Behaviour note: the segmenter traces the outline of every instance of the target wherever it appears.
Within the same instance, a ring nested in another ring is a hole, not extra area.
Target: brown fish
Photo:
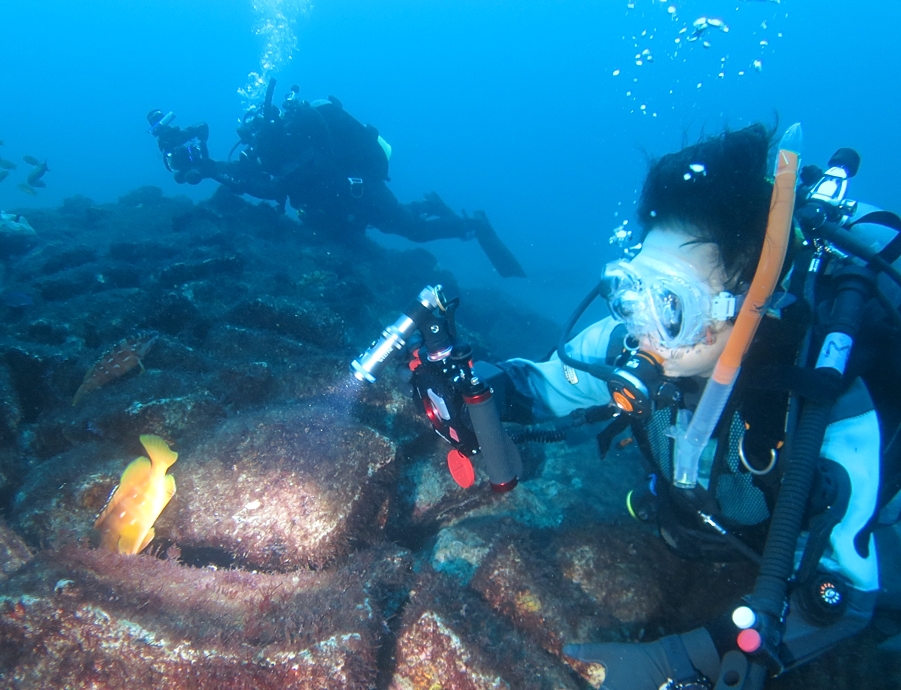
[[[36,166],[40,164],[40,161],[34,157],[29,155],[23,156],[23,161],[29,165]]]
[[[29,195],[34,196],[37,194],[36,190],[29,185],[24,183],[22,183],[16,186],[21,191]]]
[[[16,164],[11,161],[0,158],[0,167],[7,170],[11,170],[17,168]]]
[[[9,175],[9,171],[7,170],[0,170],[0,182],[2,182]]]
[[[157,339],[159,334],[155,331],[147,331],[123,339],[113,348],[101,357],[84,378],[83,382],[75,394],[72,405],[76,405],[86,394],[102,386],[111,380],[119,377],[137,367],[144,369],[141,358],[145,356]]]

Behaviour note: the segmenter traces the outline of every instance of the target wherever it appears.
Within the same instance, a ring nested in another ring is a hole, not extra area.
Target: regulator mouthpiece
[[[607,382],[608,387],[613,403],[624,412],[639,417],[645,417],[658,408],[674,405],[681,400],[682,394],[678,387],[664,376],[660,358],[652,353],[641,350],[627,352],[617,361],[617,365]]]

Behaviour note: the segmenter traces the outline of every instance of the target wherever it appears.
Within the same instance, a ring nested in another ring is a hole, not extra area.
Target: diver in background
[[[516,358],[496,365],[477,363],[474,372],[491,387],[504,420],[527,424],[617,402],[619,414],[605,431],[607,444],[630,425],[653,482],[627,496],[628,511],[639,520],[655,520],[663,540],[684,557],[723,560],[744,557],[757,562],[773,526],[786,472],[784,442],[797,441],[794,393],[806,400],[800,414],[830,386],[836,386],[822,445],[813,445],[814,481],[802,522],[806,542],[788,539],[788,573],[779,578],[791,604],[784,621],[783,599],[776,596],[774,625],[781,628],[776,650],[770,649],[754,595],[705,627],[648,643],[622,644],[579,641],[564,646],[565,655],[606,667],[604,687],[613,690],[709,690],[738,649],[774,675],[801,664],[867,627],[878,607],[898,612],[901,602],[888,598],[885,583],[897,580],[900,549],[897,510],[885,518],[885,481],[896,492],[897,448],[887,460],[899,409],[897,390],[885,390],[899,356],[899,328],[874,299],[867,299],[861,333],[868,331],[843,377],[802,377],[821,370],[794,366],[813,318],[805,300],[787,297],[800,292],[814,252],[813,242],[790,246],[783,284],[790,287],[762,321],[702,459],[701,477],[694,489],[674,487],[673,433],[684,410],[694,410],[730,337],[766,243],[773,184],[767,177],[771,134],[759,124],[698,143],[654,162],[645,180],[637,214],[642,228],[640,249],[629,259],[609,263],[599,290],[613,313],[566,343],[563,362],[557,353],[543,363]],[[833,257],[827,290],[838,292],[840,258]],[[877,414],[873,399],[887,401],[894,412]],[[815,356],[824,333],[816,332],[810,352]],[[804,548],[800,561],[795,560],[795,543]]]
[[[483,211],[477,211],[471,216],[457,214],[433,191],[421,201],[401,205],[387,186],[391,148],[372,125],[363,125],[346,112],[335,97],[310,103],[298,98],[299,87],[294,86],[280,109],[271,103],[276,80],[269,82],[264,105],[248,110],[238,131],[240,141],[232,148],[245,147],[236,161],[222,162],[211,160],[207,146],[209,128],[205,122],[183,130],[170,124],[175,115],[156,110],[149,113],[150,133],[156,137],[166,165],[178,183],[198,184],[202,179],[212,178],[233,192],[277,202],[283,212],[288,201],[305,224],[345,238],[363,233],[368,226],[418,242],[453,238],[477,240],[501,277],[525,277],[522,266],[497,236]]]

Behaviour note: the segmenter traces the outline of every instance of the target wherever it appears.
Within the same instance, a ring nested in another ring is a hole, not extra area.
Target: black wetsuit
[[[338,235],[361,233],[369,226],[419,242],[450,238],[465,238],[468,233],[467,220],[457,215],[434,194],[422,201],[401,205],[388,187],[388,156],[379,141],[378,129],[362,124],[345,111],[336,98],[315,102],[287,101],[280,115],[260,124],[248,148],[237,161],[217,164],[212,177],[236,193],[277,201],[282,206],[288,201],[305,223]]]

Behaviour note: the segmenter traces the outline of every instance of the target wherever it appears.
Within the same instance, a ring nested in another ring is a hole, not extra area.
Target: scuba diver
[[[901,639],[901,433],[901,314],[901,261],[901,218],[847,198],[848,183],[860,163],[854,150],[839,149],[826,172],[812,165],[799,170],[800,126],[789,128],[779,145],[774,177],[767,166],[773,134],[760,124],[702,141],[652,162],[638,203],[639,244],[621,227],[613,234],[625,253],[604,267],[602,279],[571,316],[554,354],[546,361],[471,362],[471,350],[453,344],[442,321],[457,305],[429,287],[351,368],[357,379],[373,381],[392,350],[399,351],[418,326],[424,343],[411,362],[414,389],[435,429],[455,447],[448,456],[449,471],[461,487],[473,484],[472,459],[484,462],[493,491],[512,490],[523,466],[500,421],[524,424],[570,416],[574,423],[608,421],[597,441],[603,455],[617,435],[630,428],[650,475],[648,484],[628,493],[625,506],[635,519],[655,522],[662,539],[681,556],[723,561],[746,557],[758,571],[754,590],[719,618],[698,629],[646,643],[597,643],[573,640],[562,649],[566,656],[605,667],[604,687],[613,690],[682,690],[754,688],[868,628],[896,647]],[[570,331],[595,298],[604,298],[612,314],[571,338]]]
[[[791,128],[780,145],[775,181],[768,180],[767,158],[772,136],[759,124],[693,145],[653,162],[645,180],[637,212],[641,243],[605,267],[601,282],[570,321],[555,355],[540,363],[519,359],[475,367],[498,397],[502,419],[527,423],[605,404],[616,415],[598,439],[602,448],[629,426],[647,465],[651,483],[627,496],[628,511],[640,520],[655,520],[664,541],[684,557],[722,559],[739,554],[760,566],[755,591],[719,620],[697,630],[648,643],[620,644],[571,643],[563,648],[567,656],[606,667],[605,689],[709,688],[725,677],[729,687],[762,687],[763,680],[809,660],[870,625],[876,610],[899,610],[901,598],[886,591],[899,564],[898,493],[899,354],[901,350],[898,286],[886,278],[901,250],[901,219],[844,198],[860,159],[850,149],[839,150],[826,174],[812,165],[799,172],[800,127]],[[595,295],[603,297],[612,314],[569,340],[569,331]],[[799,207],[796,227],[792,219],[798,176]]]
[[[209,126],[204,122],[184,129],[170,125],[175,115],[157,110],[149,112],[150,133],[156,138],[167,168],[178,183],[198,184],[203,179],[213,179],[231,191],[277,202],[282,213],[289,202],[303,223],[335,235],[348,237],[363,233],[368,226],[420,243],[440,239],[476,239],[501,277],[525,277],[521,265],[496,234],[483,211],[475,211],[472,216],[456,214],[434,191],[420,201],[401,205],[387,186],[391,147],[371,124],[365,126],[345,111],[336,97],[310,102],[299,99],[299,88],[294,85],[280,109],[272,104],[275,79],[270,81],[263,106],[249,109],[237,131],[239,137],[226,162],[211,160],[208,149]],[[239,146],[245,147],[235,161],[229,159]]]

